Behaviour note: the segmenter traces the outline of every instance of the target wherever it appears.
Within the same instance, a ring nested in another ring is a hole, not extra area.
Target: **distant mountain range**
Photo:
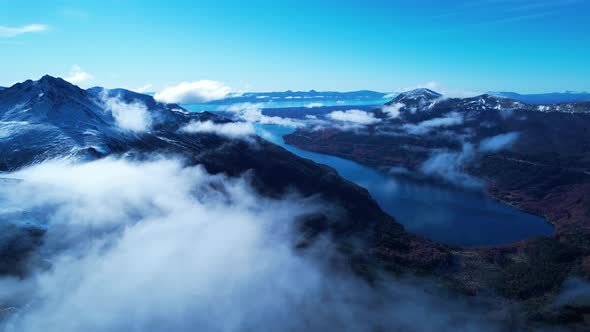
[[[512,92],[491,92],[490,94],[494,95],[513,99],[522,102],[530,104],[547,104],[568,103],[575,102],[590,101],[590,93],[584,92],[574,92],[552,93],[530,94],[520,94]]]
[[[0,91],[0,171],[12,171],[54,158],[73,158],[82,161],[114,156],[141,159],[154,154],[180,156],[188,163],[202,165],[210,173],[237,177],[247,172],[254,188],[264,196],[275,197],[294,191],[305,197],[320,196],[341,212],[333,215],[315,215],[301,222],[309,242],[319,233],[332,232],[336,240],[348,241],[350,237],[356,237],[355,243],[364,243],[359,249],[368,260],[376,259],[389,260],[389,264],[405,271],[424,270],[447,264],[450,257],[444,247],[408,233],[378,206],[365,189],[343,179],[332,169],[299,157],[255,135],[247,139],[233,138],[209,131],[192,133],[181,130],[186,124],[207,122],[209,127],[231,122],[208,112],[192,113],[175,104],[164,104],[156,101],[153,97],[122,89],[107,90],[99,87],[84,90],[59,78],[45,76],[36,81],[28,80]],[[14,246],[0,243],[0,274],[22,274],[26,264],[18,259],[25,259],[32,248],[24,246],[17,241]],[[375,252],[387,252],[389,256],[375,257]],[[10,262],[2,261],[4,257],[10,257]],[[380,241],[384,237],[391,238],[386,242]],[[36,235],[42,236],[43,231],[39,230]]]
[[[250,102],[256,102],[289,101],[326,101],[349,100],[380,100],[385,98],[388,94],[388,93],[377,92],[368,90],[364,90],[348,92],[320,91],[311,90],[309,91],[293,91],[289,90],[282,92],[248,92],[238,95],[231,95],[224,99],[208,102],[211,104],[228,104]]]
[[[248,92],[241,94],[230,95],[225,99],[211,101],[204,104],[226,104],[250,102],[292,101],[319,101],[323,100],[327,101],[350,100],[367,100],[367,101],[384,99],[401,94],[395,92],[387,93],[368,90],[363,90],[347,92],[325,91],[318,91],[314,90],[304,91],[294,91],[289,90],[280,92]],[[489,92],[490,95],[508,98],[525,103],[532,104],[553,104],[590,101],[590,93],[586,92],[573,92],[569,91],[563,92],[531,94],[521,94],[514,92],[501,92]],[[153,96],[156,92],[146,92],[141,94]],[[0,91],[7,88],[5,87],[0,87]],[[99,87],[95,87],[88,90],[99,88],[103,89]]]
[[[209,104],[226,104],[250,102],[295,101],[311,101],[315,102],[324,101],[334,101],[359,100],[374,101],[381,100],[398,95],[400,93],[386,93],[367,90],[363,90],[348,92],[320,91],[313,90],[307,91],[292,91],[288,90],[283,92],[249,92],[239,95],[231,95],[224,99],[209,102]],[[547,93],[537,94],[521,94],[513,92],[490,92],[489,95],[504,97],[525,103],[532,104],[553,104],[590,101],[590,93],[582,92]],[[427,89],[416,89],[419,90],[429,90]]]

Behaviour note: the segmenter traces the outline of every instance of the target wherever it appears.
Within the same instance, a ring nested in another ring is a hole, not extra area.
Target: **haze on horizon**
[[[449,1],[419,0],[414,2],[373,0],[363,1],[284,1],[272,3],[260,0],[242,1],[148,1],[117,1],[85,2],[64,0],[51,2],[41,1],[19,2],[0,0],[0,49],[2,55],[0,87],[29,79],[37,79],[45,74],[63,77],[80,86],[125,87],[139,92],[157,91],[186,82],[212,85],[222,91],[336,90],[343,91],[366,89],[388,92],[424,87],[451,94],[492,91],[513,91],[523,93],[590,90],[590,67],[587,60],[590,31],[587,21],[590,3],[582,0],[505,0]]]

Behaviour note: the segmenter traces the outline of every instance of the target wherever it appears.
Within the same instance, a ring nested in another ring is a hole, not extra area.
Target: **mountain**
[[[410,91],[402,93],[386,104],[386,105],[403,104],[405,107],[410,108],[418,107],[422,108],[435,101],[442,97],[442,95],[429,89],[421,88]]]
[[[422,89],[400,94],[381,108],[371,111],[379,122],[367,126],[361,132],[327,127],[322,130],[310,130],[303,128],[286,137],[288,143],[311,150],[328,153],[355,160],[374,167],[402,166],[418,172],[425,161],[429,159],[435,151],[444,150],[459,152],[468,144],[477,147],[486,139],[505,134],[515,134],[507,137],[519,137],[507,143],[507,149],[480,151],[480,156],[499,153],[538,164],[564,166],[574,169],[590,171],[590,133],[587,129],[590,124],[590,103],[578,103],[531,105],[511,99],[487,94],[470,98],[445,98],[433,91]],[[386,110],[393,105],[400,111],[393,116]]]
[[[416,90],[400,95],[372,113],[380,121],[361,127],[343,127],[336,124],[313,129],[301,128],[284,137],[286,143],[311,151],[343,157],[388,172],[392,167],[405,169],[410,176],[415,176],[427,181],[443,181],[457,186],[480,187],[492,197],[531,213],[543,216],[555,226],[555,234],[546,238],[536,238],[507,246],[483,248],[471,251],[470,272],[464,275],[459,268],[453,277],[463,276],[472,282],[474,292],[493,290],[502,296],[518,302],[534,312],[546,312],[548,318],[566,314],[550,306],[551,302],[565,280],[572,277],[590,279],[590,103],[576,103],[533,105],[512,99],[488,94],[471,98],[447,98],[428,90]],[[587,313],[586,309],[577,308],[579,316]],[[387,111],[394,106],[398,112]]]
[[[558,104],[562,103],[585,102],[590,101],[590,93],[584,92],[569,92],[557,93],[527,94],[522,94],[511,92],[491,92],[490,94],[496,96],[510,98],[524,103],[533,104]]]
[[[401,226],[381,210],[365,189],[343,179],[332,169],[297,156],[256,136],[248,140],[230,138],[212,133],[187,133],[178,129],[192,122],[210,121],[217,124],[230,122],[210,113],[190,113],[178,105],[159,103],[149,96],[122,89],[106,90],[101,88],[81,89],[59,78],[45,76],[37,81],[29,80],[0,91],[0,156],[0,171],[11,171],[49,159],[66,157],[89,160],[111,156],[138,158],[154,154],[180,156],[189,163],[203,165],[208,172],[236,177],[248,172],[254,187],[262,195],[276,197],[295,190],[305,197],[320,196],[343,213],[338,215],[314,215],[300,222],[311,240],[316,234],[330,232],[337,241],[348,242],[351,237],[359,246],[359,257],[354,264],[366,265],[375,260],[396,269],[407,271],[425,271],[449,264],[451,257],[446,248],[405,232]],[[22,273],[23,267],[14,262],[23,258],[42,240],[43,230],[23,230],[31,239],[26,246],[0,246],[0,257],[12,257],[10,262],[0,262],[0,266],[12,267],[0,271],[6,273]],[[149,118],[144,128],[135,124],[144,117]],[[119,118],[123,115],[133,115],[133,126],[129,126],[128,117]],[[0,210],[0,219],[15,217],[2,215]]]

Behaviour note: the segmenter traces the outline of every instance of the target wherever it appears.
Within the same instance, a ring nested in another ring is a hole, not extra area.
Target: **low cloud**
[[[508,148],[518,139],[519,134],[514,132],[494,136],[481,141],[478,147],[471,143],[464,143],[461,151],[443,151],[434,153],[421,165],[421,171],[428,175],[438,177],[458,186],[470,188],[479,188],[483,186],[482,181],[468,174],[464,171],[465,167],[475,160],[479,152],[493,152]]]
[[[496,152],[505,149],[509,148],[515,143],[519,136],[520,135],[516,132],[507,133],[498,135],[485,139],[480,142],[480,147],[479,147],[482,152]]]
[[[0,26],[0,37],[14,37],[22,34],[29,33],[33,33],[42,32],[48,30],[48,26],[43,24],[31,24],[20,27],[16,27]]]
[[[160,92],[155,94],[154,98],[159,101],[166,103],[173,103],[194,104],[223,99],[232,92],[231,88],[218,81],[206,80],[199,80],[201,81],[187,82],[183,82],[175,86],[169,87]]]
[[[559,294],[554,303],[554,306],[559,307],[565,306],[582,307],[590,307],[590,283],[586,280],[578,278],[570,278],[564,282],[562,292]]]
[[[396,118],[400,115],[400,111],[405,105],[402,103],[395,103],[395,104],[383,106],[381,109],[383,113],[384,113],[390,118]]]
[[[417,124],[406,124],[401,127],[411,134],[420,135],[428,133],[432,129],[440,127],[448,127],[463,124],[464,120],[463,116],[459,113],[455,112],[447,113],[444,117],[435,118],[424,121]]]
[[[83,71],[80,66],[76,65],[74,65],[71,69],[68,75],[65,79],[67,81],[73,84],[78,84],[90,80],[94,78],[91,74],[88,73]]]
[[[35,222],[47,228],[39,259],[45,263],[23,278],[0,278],[0,303],[11,309],[4,312],[0,328],[7,331],[192,331],[196,330],[219,331],[322,331],[334,329],[344,331],[392,330],[431,331],[490,331],[495,330],[474,307],[462,304],[415,278],[411,281],[389,279],[371,286],[334,262],[337,255],[327,239],[303,251],[293,248],[299,236],[295,221],[305,214],[325,212],[325,203],[293,194],[282,199],[271,199],[258,195],[245,179],[208,174],[201,166],[186,166],[182,161],[168,157],[139,162],[109,158],[82,164],[67,162],[48,162],[4,176],[20,180],[0,188],[2,206],[15,206],[24,211],[39,211]]]
[[[219,110],[229,112],[234,114],[236,118],[251,123],[268,124],[295,127],[300,127],[305,125],[302,121],[298,121],[293,119],[276,116],[267,116],[261,111],[265,104],[242,103],[237,104],[233,104],[227,107],[220,107]]]
[[[362,125],[368,125],[376,123],[380,121],[380,120],[374,117],[372,113],[371,113],[356,109],[352,109],[345,111],[335,111],[328,114],[327,117],[333,120],[350,123]]]
[[[144,93],[154,91],[152,90],[153,86],[152,84],[147,84],[145,85],[140,87],[129,89],[131,90],[138,93]]]
[[[305,105],[306,108],[315,108],[322,107],[325,105],[322,103],[317,102],[313,103],[310,103]]]
[[[251,123],[245,122],[216,123],[212,121],[191,121],[190,123],[181,128],[181,131],[188,133],[210,133],[233,138],[241,138],[250,136],[255,134],[255,128]]]
[[[480,188],[483,184],[480,180],[465,173],[463,169],[467,164],[473,160],[476,152],[473,144],[465,143],[460,152],[444,151],[435,153],[421,165],[421,171],[425,174],[440,178],[453,184],[458,186],[470,188]]]
[[[110,97],[105,89],[100,95],[106,110],[110,111],[118,127],[134,132],[145,132],[151,130],[152,119],[146,105],[142,102],[138,100],[131,103],[125,102],[120,96]]]

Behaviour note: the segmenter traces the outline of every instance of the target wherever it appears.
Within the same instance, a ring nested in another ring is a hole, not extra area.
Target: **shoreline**
[[[327,153],[314,150],[309,150],[300,145],[289,143],[284,138],[290,134],[282,135],[284,143],[302,150],[309,152],[322,154],[339,158],[357,163],[362,166],[369,168],[385,176],[389,176],[393,178],[397,176],[406,176],[413,181],[429,185],[437,185],[447,189],[477,194],[501,204],[532,216],[540,218],[548,225],[552,226],[552,230],[551,234],[532,236],[518,241],[502,244],[483,245],[471,246],[446,244],[426,236],[424,236],[408,230],[405,226],[406,230],[412,234],[426,238],[442,245],[449,246],[466,250],[471,250],[497,248],[509,247],[520,244],[536,237],[540,236],[549,238],[554,237],[557,233],[558,225],[547,216],[525,208],[512,202],[502,199],[491,191],[489,189],[495,186],[486,179],[476,178],[486,183],[486,187],[481,190],[477,190],[459,187],[449,183],[425,176],[421,176],[417,173],[412,171],[398,175],[393,175],[384,171],[385,166],[378,166],[360,159],[350,159],[347,155],[335,153]],[[390,215],[398,220],[395,215]]]

